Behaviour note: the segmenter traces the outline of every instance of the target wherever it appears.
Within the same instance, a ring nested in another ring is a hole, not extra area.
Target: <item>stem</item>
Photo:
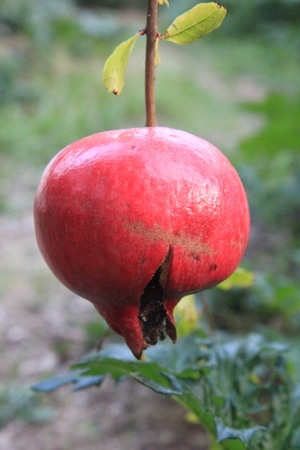
[[[152,127],[157,126],[156,114],[155,95],[155,63],[156,51],[157,27],[158,5],[158,0],[148,0],[147,20],[146,29],[146,36],[147,40],[146,45],[146,53],[145,76],[145,91],[146,113],[146,127]]]

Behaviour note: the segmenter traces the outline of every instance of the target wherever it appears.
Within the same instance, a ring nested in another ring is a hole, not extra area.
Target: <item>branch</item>
[[[146,35],[147,39],[146,46],[146,55],[145,78],[145,91],[146,113],[146,127],[152,127],[157,126],[156,114],[155,95],[155,67],[156,45],[156,41],[158,33],[157,30],[158,2],[157,0],[148,0],[147,20],[146,29]]]

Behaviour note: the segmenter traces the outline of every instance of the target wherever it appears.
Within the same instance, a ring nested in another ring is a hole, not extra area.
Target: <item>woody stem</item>
[[[146,36],[147,40],[146,45],[146,52],[145,75],[145,91],[146,113],[146,127],[152,127],[157,126],[156,114],[155,95],[155,65],[156,51],[157,27],[158,5],[158,0],[148,0],[147,16],[146,31]]]

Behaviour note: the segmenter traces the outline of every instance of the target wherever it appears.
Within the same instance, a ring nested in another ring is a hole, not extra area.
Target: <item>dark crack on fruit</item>
[[[146,348],[150,345],[155,345],[158,340],[164,340],[167,333],[174,343],[176,340],[176,329],[169,319],[164,306],[164,291],[161,283],[162,273],[164,268],[163,265],[168,258],[169,253],[163,264],[159,267],[150,281],[145,288],[140,300],[140,308],[138,316],[142,330],[144,342],[144,348]]]

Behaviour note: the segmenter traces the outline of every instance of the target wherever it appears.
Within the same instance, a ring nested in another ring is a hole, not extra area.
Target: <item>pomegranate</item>
[[[176,337],[173,310],[178,301],[184,296],[216,285],[228,277],[238,265],[246,248],[249,234],[249,212],[246,196],[238,174],[224,155],[210,143],[186,132],[160,127],[152,127],[102,132],[82,139],[69,145],[54,157],[43,173],[36,195],[34,206],[35,228],[38,245],[48,265],[59,280],[75,293],[91,301],[113,330],[122,336],[135,356],[140,358],[144,349],[168,335],[175,343]]]

